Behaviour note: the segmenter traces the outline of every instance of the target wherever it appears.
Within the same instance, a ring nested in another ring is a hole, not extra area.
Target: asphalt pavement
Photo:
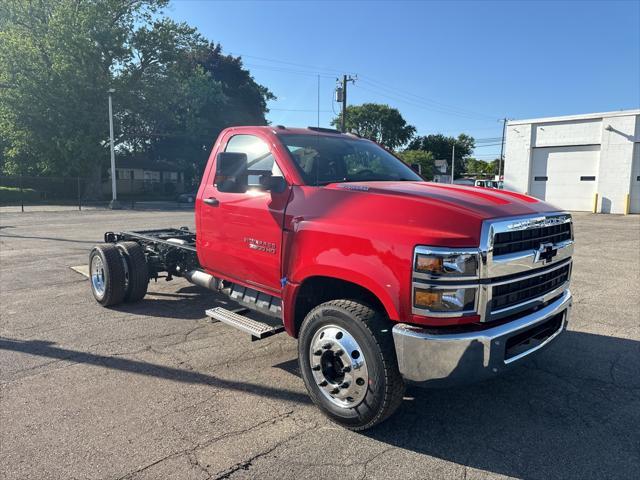
[[[572,286],[575,299],[569,330],[540,355],[502,377],[473,386],[442,390],[410,390],[398,413],[388,421],[364,433],[351,433],[330,422],[310,403],[297,371],[296,341],[282,334],[257,342],[223,324],[209,322],[203,311],[226,300],[181,280],[152,283],[147,297],[139,303],[104,309],[93,300],[86,278],[69,267],[85,264],[92,244],[100,241],[104,231],[194,225],[192,211],[89,211],[0,213],[0,479],[199,479],[216,478],[303,479],[488,478],[640,479],[640,216],[575,214],[576,249]]]

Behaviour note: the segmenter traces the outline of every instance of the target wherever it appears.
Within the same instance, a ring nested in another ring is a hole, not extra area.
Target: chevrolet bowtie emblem
[[[533,263],[541,262],[546,264],[550,262],[557,254],[557,250],[552,243],[542,243],[539,247],[535,252]]]

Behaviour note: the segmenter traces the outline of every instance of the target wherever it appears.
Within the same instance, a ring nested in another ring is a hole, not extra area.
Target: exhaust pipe
[[[211,290],[218,290],[218,279],[211,275],[210,275],[203,271],[199,270],[190,270],[184,274],[184,278],[191,283]]]

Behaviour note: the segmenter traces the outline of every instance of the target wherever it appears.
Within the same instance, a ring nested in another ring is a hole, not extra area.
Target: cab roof
[[[266,126],[245,126],[231,127],[229,130],[250,132],[251,131],[263,131],[263,132],[277,135],[280,134],[304,134],[308,135],[310,134],[324,136],[346,136],[352,138],[361,138],[357,135],[352,133],[343,133],[338,130],[318,127],[308,127],[304,128],[300,127],[288,127],[281,125],[268,125]]]

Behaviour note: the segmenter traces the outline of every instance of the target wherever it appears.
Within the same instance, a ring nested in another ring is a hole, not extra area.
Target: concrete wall
[[[636,123],[636,116],[628,116],[604,119],[602,132],[600,162],[598,178],[598,211],[602,213],[625,213],[626,198],[630,191],[630,187]]]
[[[532,142],[535,147],[568,146],[573,145],[587,145],[600,143],[602,124],[602,119],[588,119],[586,120],[579,120],[555,122],[548,122],[536,124],[532,126],[533,135]]]
[[[640,110],[576,116],[535,119],[509,122],[506,129],[505,165],[504,180],[506,189],[525,193],[529,193],[531,177],[531,163],[534,149],[544,147],[577,147],[592,145],[601,147],[596,188],[598,195],[597,211],[604,213],[625,213],[626,203],[633,182],[632,174],[634,150],[634,144],[640,141]],[[632,211],[640,208],[632,204]]]
[[[531,143],[532,141],[532,124],[519,124],[517,125],[507,125],[506,132],[505,158],[504,175],[504,189],[524,193],[528,193],[530,177]]]

